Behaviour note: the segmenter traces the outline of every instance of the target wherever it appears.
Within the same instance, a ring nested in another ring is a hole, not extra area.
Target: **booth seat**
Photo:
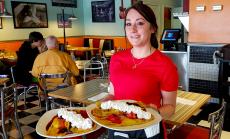
[[[83,45],[84,47],[88,47],[99,48],[99,50],[95,50],[90,52],[91,57],[97,55],[97,54],[102,55],[103,55],[103,51],[106,50],[113,50],[114,48],[114,40],[112,39],[108,39],[92,38],[84,38],[84,42]],[[77,55],[83,55],[78,52],[74,53]]]

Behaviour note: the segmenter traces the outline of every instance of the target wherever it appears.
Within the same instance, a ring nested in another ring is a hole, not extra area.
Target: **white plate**
[[[88,134],[97,130],[101,127],[100,126],[96,124],[96,128],[95,129],[85,133],[79,134],[73,133],[75,134],[69,134],[65,136],[50,136],[46,134],[47,130],[46,132],[46,127],[47,125],[57,113],[59,109],[55,109],[51,110],[42,115],[42,116],[39,120],[36,126],[36,130],[37,134],[39,134],[41,136],[49,138],[67,138],[81,136]],[[69,109],[74,109],[85,110],[85,108],[83,107],[79,107],[77,108],[66,108]]]
[[[156,124],[160,122],[162,119],[161,115],[155,110],[151,108],[146,108],[146,111],[150,112],[154,117],[154,119],[145,123],[137,125],[127,126],[115,126],[117,127],[113,126],[107,125],[102,124],[96,120],[96,118],[92,115],[91,111],[95,108],[97,107],[95,103],[93,104],[92,104],[86,107],[86,109],[87,113],[92,120],[98,124],[106,128],[119,131],[131,131],[144,129],[148,127]],[[117,101],[134,102],[136,101],[133,100],[114,100]]]

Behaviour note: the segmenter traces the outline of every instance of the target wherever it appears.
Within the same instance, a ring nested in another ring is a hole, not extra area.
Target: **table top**
[[[85,62],[86,63],[90,61],[91,60],[75,60],[75,64],[77,65],[78,69],[82,70],[83,69],[84,69]]]
[[[209,100],[211,96],[207,94],[195,93],[191,92],[181,91],[179,89],[177,96],[183,99],[186,99],[190,100],[195,101],[197,102],[193,105],[190,105],[178,103],[176,105],[176,109],[174,114],[173,115],[173,116],[166,120],[166,122],[171,124],[178,125],[184,124],[190,117],[200,109],[200,107],[204,105]]]
[[[72,46],[68,46],[66,47],[68,51],[88,51],[95,50],[99,50],[99,48],[85,47],[76,47]]]
[[[92,80],[78,84],[76,84],[76,85],[61,89],[48,93],[49,96],[56,98],[58,98],[72,101],[73,102],[83,103],[83,104],[87,105],[92,103],[94,102],[87,99],[93,96],[95,96],[101,93],[102,92],[107,92],[107,87],[100,86],[102,85],[100,84],[107,83],[108,83],[108,80],[106,79],[96,79]]]
[[[58,91],[50,92],[48,95],[53,97],[72,101],[73,102],[79,102],[87,105],[93,103],[95,102],[93,102],[88,100],[88,98],[95,96],[102,92],[107,92],[107,88],[105,86],[104,88],[100,87],[101,82],[102,83],[108,83],[108,80],[104,79],[97,79],[85,82],[76,85],[61,89],[57,90]],[[175,112],[171,118],[167,119],[166,118],[166,122],[171,124],[178,125],[184,124],[187,120],[203,106],[209,100],[211,96],[207,94],[196,93],[183,91],[178,90],[178,92],[177,97],[188,100],[194,101],[197,102],[193,105],[191,105],[179,103],[176,104],[176,108]]]
[[[9,78],[0,78],[0,85],[4,85],[5,83],[9,81]]]
[[[106,50],[104,51],[105,57],[110,57],[116,52],[113,50]]]
[[[6,51],[4,51],[0,50],[0,59],[5,59],[15,61],[17,60],[17,57],[16,52]]]

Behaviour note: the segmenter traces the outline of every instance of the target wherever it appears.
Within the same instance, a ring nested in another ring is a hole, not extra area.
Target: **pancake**
[[[106,125],[112,127],[126,126],[130,126],[144,124],[152,120],[154,120],[154,115],[153,117],[152,113],[149,119],[143,118],[138,118],[137,114],[134,112],[125,112],[120,110],[116,108],[103,109],[101,106],[103,102],[99,102],[98,104],[97,102],[96,108],[94,108],[91,112],[91,114],[95,117],[96,121],[103,125]],[[135,108],[139,107],[144,114],[146,112],[146,108],[144,104],[141,102],[126,102],[127,105]]]
[[[75,133],[80,134],[88,132],[92,130],[96,129],[96,124],[94,123],[92,123],[92,127],[87,129],[77,128],[76,126],[72,126],[72,123],[66,120],[61,116],[55,115],[49,123],[48,123],[46,127],[47,135],[52,136],[64,136],[68,134],[73,134]],[[85,110],[68,110],[66,111],[71,111],[75,113],[75,114],[79,114],[84,118],[88,118],[88,116]]]

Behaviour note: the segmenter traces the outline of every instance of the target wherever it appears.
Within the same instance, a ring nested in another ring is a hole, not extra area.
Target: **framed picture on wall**
[[[37,3],[25,2],[15,1],[11,1],[14,24],[14,27],[17,28],[48,28],[48,22],[47,11],[47,7],[46,3]]]
[[[4,13],[3,12],[4,5],[3,7],[4,4],[3,1],[0,1],[0,13]]]
[[[0,18],[0,29],[2,29],[2,18]]]
[[[105,1],[93,1],[91,2],[92,12],[92,22],[115,22],[115,7],[114,0],[109,0]]]
[[[52,0],[52,6],[68,7],[78,8],[77,7],[77,0]]]
[[[71,20],[68,20],[68,18],[72,15],[70,14],[64,14],[64,21],[63,19],[63,15],[61,14],[57,14],[57,18],[58,28],[63,28],[63,23],[65,23],[65,28],[72,28],[72,24]]]

